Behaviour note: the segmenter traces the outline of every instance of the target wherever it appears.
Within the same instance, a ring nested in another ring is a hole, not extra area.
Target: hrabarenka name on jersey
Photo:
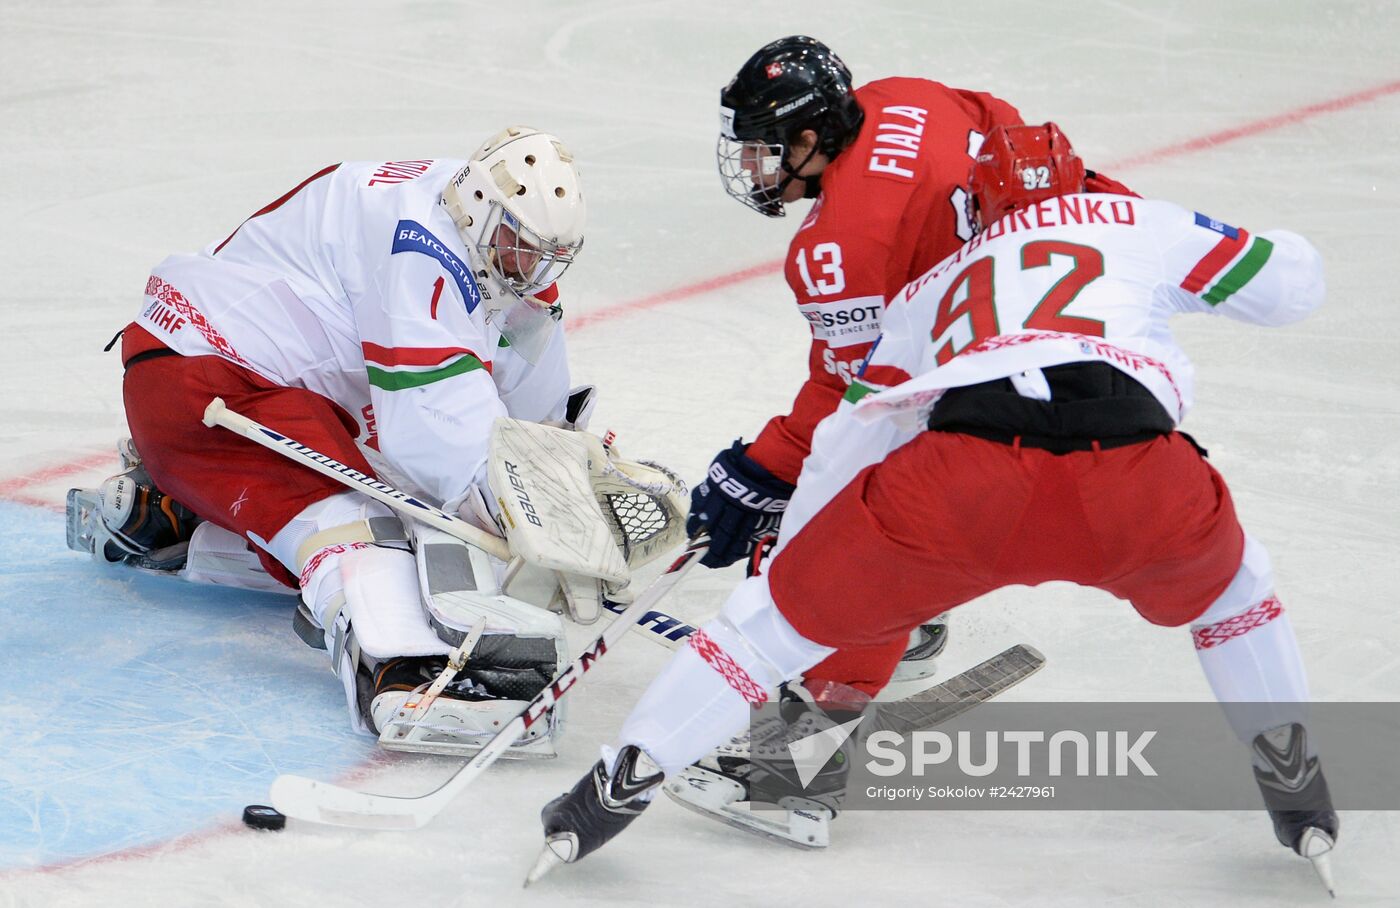
[[[950,257],[905,287],[899,295],[907,301],[926,284],[946,274],[949,269],[967,260],[986,243],[1006,235],[1046,228],[1074,225],[1092,225],[1136,227],[1140,224],[1136,206],[1142,201],[1128,197],[1107,199],[1083,195],[1070,195],[1050,199],[1011,212],[977,234]]]

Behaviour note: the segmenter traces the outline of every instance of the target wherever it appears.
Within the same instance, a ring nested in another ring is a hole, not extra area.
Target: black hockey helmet
[[[783,215],[781,193],[796,175],[785,159],[787,146],[802,130],[811,129],[819,136],[816,151],[833,158],[856,136],[864,116],[853,94],[851,73],[838,56],[822,43],[807,36],[791,36],[769,43],[753,55],[721,92],[721,132],[718,151],[720,171],[727,193],[771,217]],[[759,158],[764,158],[764,174],[774,178],[772,186],[755,180],[750,169]],[[778,183],[776,167],[786,174]]]

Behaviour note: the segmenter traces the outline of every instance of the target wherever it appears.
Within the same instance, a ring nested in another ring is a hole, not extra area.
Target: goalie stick
[[[493,557],[509,562],[513,558],[506,541],[434,506],[405,493],[384,482],[359,471],[227,407],[222,399],[215,397],[204,411],[203,424],[210,427],[221,426],[324,475],[341,482],[350,489],[366,494],[405,516],[436,528],[481,549]],[[650,639],[670,649],[675,649],[683,638],[695,629],[689,625],[660,611],[650,610],[635,626]],[[625,611],[621,604],[604,600],[604,607],[618,615]]]
[[[632,626],[635,621],[662,599],[709,549],[708,537],[696,537],[666,570],[569,665],[475,755],[437,789],[417,797],[381,795],[357,791],[295,775],[279,775],[271,787],[271,803],[280,813],[302,820],[324,824],[366,829],[416,829],[431,821],[458,794],[499,757],[534,723],[543,719],[555,705]]]
[[[221,398],[216,397],[207,405],[202,421],[207,427],[221,426],[375,499],[397,511],[465,541],[504,561],[511,561],[511,554],[505,541],[414,497],[228,408]]]

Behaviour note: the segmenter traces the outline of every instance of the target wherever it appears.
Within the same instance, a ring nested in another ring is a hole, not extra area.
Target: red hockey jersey
[[[784,481],[795,481],[809,449],[814,426],[836,407],[880,331],[880,317],[888,297],[958,248],[971,235],[966,216],[966,185],[973,157],[991,126],[1022,122],[1016,108],[988,94],[951,88],[930,80],[890,77],[855,90],[866,117],[857,137],[821,174],[822,191],[789,246],[784,274],[812,331],[808,377],[788,414],[771,419],[746,453]]]

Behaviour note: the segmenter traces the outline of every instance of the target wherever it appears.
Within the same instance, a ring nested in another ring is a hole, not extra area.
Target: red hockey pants
[[[1180,433],[1114,449],[1060,454],[997,443],[962,434],[929,431],[859,474],[779,552],[770,568],[770,590],[781,612],[803,636],[839,650],[807,674],[808,678],[846,682],[873,695],[888,681],[913,627],[942,612],[1004,586],[1061,580],[1098,588],[1128,601],[1154,625],[1177,626],[1193,620],[1225,590],[1239,569],[1244,537],[1223,479]]]

